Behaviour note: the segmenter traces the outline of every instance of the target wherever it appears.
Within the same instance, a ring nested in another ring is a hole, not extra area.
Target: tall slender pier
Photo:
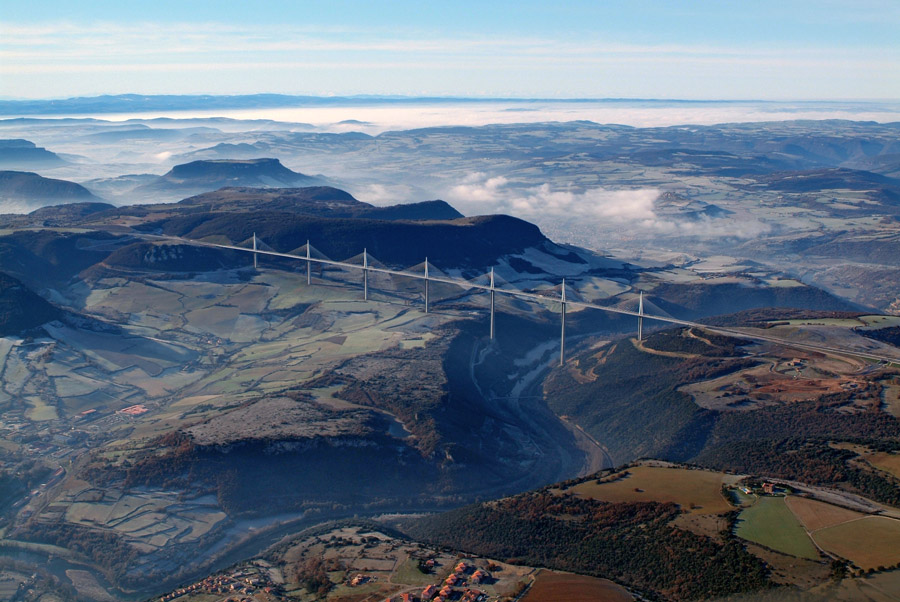
[[[424,278],[424,297],[425,313],[428,313],[429,309],[429,277],[428,260],[426,256],[425,260],[424,269],[425,273]]]
[[[566,297],[565,280],[563,277],[561,289],[561,341],[560,362],[560,366],[564,365],[565,357],[565,339],[566,317]]]
[[[642,330],[644,310],[643,305],[643,291],[640,292],[638,314],[639,314],[638,321],[638,341],[642,341]]]
[[[494,338],[495,298],[495,290],[494,269],[492,266],[490,274],[490,339]]]
[[[307,284],[310,285],[311,283],[311,262],[310,243],[307,239],[306,249],[307,275]]]
[[[363,257],[363,265],[364,287],[364,300],[368,300],[368,267],[367,252],[364,248]]]
[[[256,269],[258,267],[257,250],[257,237],[254,231],[252,239],[253,257],[254,268]]]

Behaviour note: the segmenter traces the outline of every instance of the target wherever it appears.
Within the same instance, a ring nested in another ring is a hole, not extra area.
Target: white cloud
[[[410,186],[403,184],[386,185],[384,184],[369,184],[361,187],[357,187],[352,185],[345,186],[358,200],[378,206],[387,206],[411,201],[422,200],[417,195],[417,191]]]
[[[553,190],[549,184],[523,189],[510,188],[507,178],[501,176],[489,177],[482,173],[477,172],[467,175],[460,184],[453,187],[447,193],[448,200],[466,213],[503,212],[526,218],[554,216],[558,217],[602,219],[615,222],[652,221],[657,218],[652,207],[660,192],[656,189],[610,190],[595,188],[581,192],[570,190]]]
[[[501,176],[488,178],[481,171],[467,175],[460,184],[452,188],[449,193],[452,200],[469,204],[485,204],[489,206],[500,203],[503,197],[502,189],[507,183],[507,179]]]
[[[768,225],[757,220],[707,219],[698,221],[682,220],[656,214],[655,203],[661,192],[654,188],[615,190],[595,188],[582,191],[553,189],[549,184],[518,189],[510,185],[508,180],[501,176],[490,177],[483,173],[475,172],[465,177],[461,183],[451,188],[446,195],[448,201],[465,214],[504,213],[532,221],[540,225],[552,225],[555,231],[573,230],[582,233],[590,230],[623,233],[624,229],[635,232],[693,236],[752,238],[770,230]]]

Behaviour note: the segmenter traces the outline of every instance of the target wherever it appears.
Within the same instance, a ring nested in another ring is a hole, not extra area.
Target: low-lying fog
[[[375,135],[385,131],[447,126],[465,126],[583,120],[640,127],[781,121],[799,119],[842,119],[862,121],[889,122],[900,120],[900,102],[890,101],[851,102],[846,101],[824,102],[612,100],[557,101],[553,100],[519,101],[486,100],[482,101],[462,99],[458,102],[446,101],[433,102],[425,101],[367,104],[363,101],[333,106],[262,109],[230,109],[179,111],[159,111],[144,113],[86,114],[53,115],[54,118],[96,118],[116,122],[163,118],[184,120],[219,117],[237,120],[269,120],[293,124],[302,124],[324,132],[362,132]],[[20,117],[20,115],[0,115],[0,117]]]

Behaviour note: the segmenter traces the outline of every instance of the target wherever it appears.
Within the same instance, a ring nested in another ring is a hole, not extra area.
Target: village
[[[259,557],[176,589],[155,599],[159,602],[308,602],[323,600],[334,602],[494,602],[514,600],[534,579],[535,569],[510,565],[498,561],[434,549],[419,543],[393,537],[377,531],[371,526],[339,525],[277,545]],[[301,573],[300,567],[314,567]]]
[[[159,602],[168,602],[182,599],[187,600],[203,594],[220,594],[225,597],[217,598],[223,602],[271,602],[282,599],[280,595],[285,591],[279,584],[274,583],[267,571],[254,567],[242,566],[227,572],[209,576],[190,585],[179,588],[159,598]]]
[[[490,574],[485,570],[477,567],[464,561],[460,561],[443,581],[436,584],[431,584],[421,590],[420,595],[410,592],[404,592],[398,595],[386,599],[385,602],[423,602],[427,601],[440,602],[446,602],[450,600],[459,600],[463,602],[484,602],[489,599],[487,593],[471,586],[482,584],[493,581]],[[422,563],[426,570],[434,570],[436,563],[434,559],[430,558]]]
[[[189,585],[184,586],[158,598],[159,602],[170,602],[200,599],[209,599],[217,594],[223,596],[212,598],[220,602],[271,602],[283,600],[285,595],[292,597],[282,584],[276,583],[266,568],[254,564],[240,566],[230,571],[210,576]],[[485,602],[492,598],[487,593],[475,586],[489,584],[495,581],[487,570],[466,561],[459,561],[450,574],[442,580],[424,587],[418,586],[385,598],[384,602]],[[356,573],[347,577],[344,585],[352,589],[375,583],[379,577],[370,574]],[[439,562],[432,558],[419,562],[425,571],[434,572],[440,568]]]

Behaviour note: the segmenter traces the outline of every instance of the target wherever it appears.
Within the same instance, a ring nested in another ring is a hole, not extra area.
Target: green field
[[[393,575],[392,579],[394,583],[414,585],[427,585],[435,582],[436,578],[434,574],[426,574],[421,572],[418,567],[418,560],[410,557],[405,560],[397,569]]]
[[[867,327],[875,329],[900,326],[900,316],[878,315],[868,315],[866,316],[861,316],[859,319],[865,323]]]
[[[891,566],[900,562],[900,521],[884,517],[872,516],[816,531],[814,536],[817,543],[823,548],[851,561],[863,569]]]
[[[818,558],[818,552],[802,525],[787,506],[783,497],[762,497],[753,505],[742,511],[738,519],[736,534],[744,539],[792,556],[814,560]]]

